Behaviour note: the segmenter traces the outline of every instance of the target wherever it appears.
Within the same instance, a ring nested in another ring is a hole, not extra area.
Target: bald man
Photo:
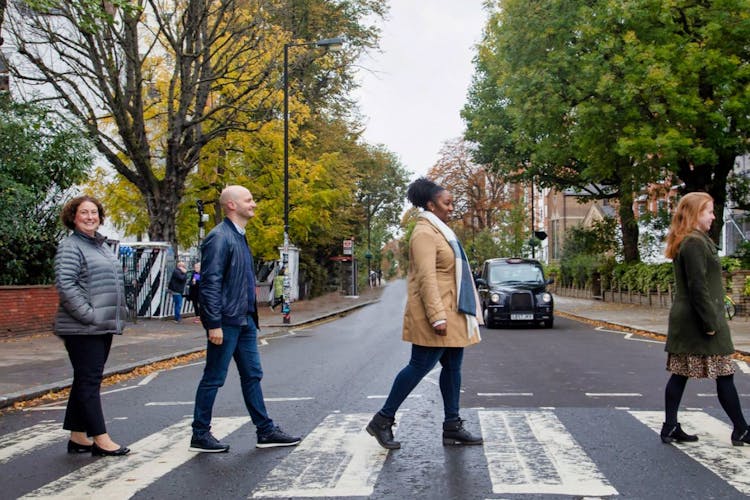
[[[231,359],[234,358],[240,375],[242,392],[245,404],[257,431],[257,448],[265,448],[298,445],[302,439],[288,435],[275,425],[267,413],[261,387],[262,371],[257,341],[258,320],[253,257],[245,236],[245,225],[254,215],[256,204],[250,191],[241,185],[227,186],[222,192],[219,200],[226,218],[209,233],[202,243],[201,282],[199,297],[202,323],[208,335],[206,363],[196,394],[190,451],[215,453],[229,451],[229,445],[219,442],[210,432],[213,405],[219,389],[224,384]]]

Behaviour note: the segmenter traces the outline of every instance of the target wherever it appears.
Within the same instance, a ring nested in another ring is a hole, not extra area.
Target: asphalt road
[[[577,498],[678,499],[745,498],[750,491],[750,447],[730,447],[728,422],[716,400],[713,383],[691,381],[683,404],[682,424],[702,437],[697,444],[674,446],[661,444],[657,434],[662,418],[665,355],[661,342],[600,330],[558,317],[554,329],[533,328],[484,330],[482,343],[465,351],[463,378],[462,415],[468,428],[484,436],[484,447],[444,447],[441,443],[442,404],[435,371],[424,380],[402,407],[395,430],[403,449],[386,453],[361,429],[382,404],[395,374],[408,361],[409,346],[399,339],[406,284],[400,281],[386,288],[381,301],[342,318],[267,340],[261,347],[265,375],[263,386],[270,415],[285,431],[306,436],[299,448],[255,449],[255,430],[244,409],[235,370],[219,394],[214,411],[214,433],[233,447],[228,454],[194,454],[187,451],[194,392],[202,370],[202,363],[187,365],[107,388],[103,401],[111,435],[134,450],[124,459],[66,455],[62,423],[64,402],[0,416],[0,498],[37,497],[85,498],[99,493],[107,498],[353,498],[484,499]],[[737,381],[741,394],[750,393],[749,377],[738,370]]]

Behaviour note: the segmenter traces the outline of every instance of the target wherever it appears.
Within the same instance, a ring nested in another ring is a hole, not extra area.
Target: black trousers
[[[100,391],[104,367],[111,347],[113,335],[108,333],[101,335],[70,335],[62,336],[73,368],[74,376],[65,416],[63,428],[67,430],[78,432],[86,432],[90,437],[107,433],[101,404]]]

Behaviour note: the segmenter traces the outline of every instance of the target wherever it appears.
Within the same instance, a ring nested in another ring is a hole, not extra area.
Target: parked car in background
[[[547,291],[547,285],[553,283],[552,279],[545,279],[542,265],[536,260],[517,258],[497,258],[484,261],[479,278],[475,279],[480,298],[485,325],[489,328],[495,328],[500,325],[541,323],[547,328],[552,328],[554,323],[554,303],[552,295]]]

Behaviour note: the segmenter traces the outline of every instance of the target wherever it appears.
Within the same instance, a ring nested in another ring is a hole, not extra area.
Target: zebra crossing
[[[484,444],[481,448],[491,487],[485,495],[566,495],[591,498],[618,496],[619,492],[559,417],[554,408],[513,408],[491,409],[480,408],[476,410]],[[247,498],[369,497],[376,493],[379,476],[387,460],[398,461],[400,455],[383,449],[363,430],[372,413],[335,413],[326,416],[298,447],[292,449],[246,494]],[[110,499],[128,499],[199,456],[188,451],[186,438],[190,433],[190,417],[130,444],[132,454],[122,459],[97,459],[25,494],[22,498],[87,498],[104,493]],[[700,429],[700,442],[675,446],[679,452],[707,469],[744,495],[750,495],[750,480],[745,473],[750,467],[750,448],[732,447],[728,438],[732,428],[702,410],[681,412],[681,421],[690,429]],[[0,437],[0,467],[45,446],[59,445],[68,438],[58,422],[46,421]],[[632,417],[637,425],[642,425],[658,434],[664,417],[662,411],[638,411],[622,408],[613,410]],[[214,417],[212,432],[221,440],[250,423],[249,417]]]

